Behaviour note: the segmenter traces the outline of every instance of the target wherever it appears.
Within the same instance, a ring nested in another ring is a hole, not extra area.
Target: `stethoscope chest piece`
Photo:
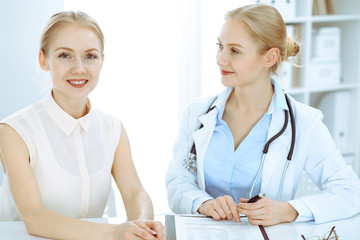
[[[183,163],[184,168],[191,172],[192,173],[196,173],[197,169],[196,156],[196,154],[190,152],[188,155],[188,157],[185,157]]]

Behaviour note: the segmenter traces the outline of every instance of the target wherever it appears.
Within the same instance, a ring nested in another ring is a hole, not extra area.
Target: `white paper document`
[[[175,215],[176,239],[179,240],[250,240],[254,239],[258,240],[263,238],[262,234],[258,226],[254,226],[249,223],[246,218],[241,218],[241,222],[239,223],[232,221],[225,220],[217,221],[211,218],[206,217],[192,216],[183,216]]]

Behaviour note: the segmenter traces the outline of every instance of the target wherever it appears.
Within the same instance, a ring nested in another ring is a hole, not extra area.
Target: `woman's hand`
[[[121,223],[120,228],[117,229],[121,232],[114,233],[120,236],[120,240],[141,240],[139,239],[148,240],[165,240],[166,238],[166,229],[162,224],[161,222],[153,221],[133,220],[135,221],[130,221],[122,224]]]
[[[199,206],[198,212],[207,216],[209,216],[216,220],[220,220],[224,219],[231,220],[235,218],[235,222],[240,222],[240,218],[239,214],[237,210],[237,205],[234,201],[231,196],[227,195],[226,196],[206,201]]]
[[[254,203],[246,203],[246,199],[240,198],[241,203],[238,205],[237,210],[239,213],[244,214],[248,217],[248,221],[253,225],[261,225],[268,226],[273,225],[284,222],[290,222],[295,220],[298,216],[298,212],[287,202],[280,202],[276,200],[270,199],[266,197],[262,197],[261,199]]]

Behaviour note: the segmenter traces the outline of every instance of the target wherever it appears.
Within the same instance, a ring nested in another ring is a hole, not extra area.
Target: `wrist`
[[[102,227],[100,232],[103,232],[100,235],[102,236],[98,239],[102,239],[111,240],[115,239],[115,236],[118,236],[120,234],[119,229],[121,229],[121,224],[107,224],[103,227]]]
[[[291,222],[296,220],[298,216],[299,215],[297,211],[290,203],[286,202],[285,203],[286,207],[287,211],[286,209],[286,214],[283,215],[286,217],[285,221],[287,222]]]
[[[208,202],[212,200],[213,199],[209,199],[209,200],[204,201],[200,206],[197,211],[198,212],[201,214],[202,214],[206,215],[204,210],[205,206],[205,204],[206,206]]]

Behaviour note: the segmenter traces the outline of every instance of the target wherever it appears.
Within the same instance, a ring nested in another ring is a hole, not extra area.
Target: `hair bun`
[[[299,53],[300,49],[300,47],[298,43],[291,38],[293,37],[287,36],[287,40],[286,53],[286,58],[295,56]]]

